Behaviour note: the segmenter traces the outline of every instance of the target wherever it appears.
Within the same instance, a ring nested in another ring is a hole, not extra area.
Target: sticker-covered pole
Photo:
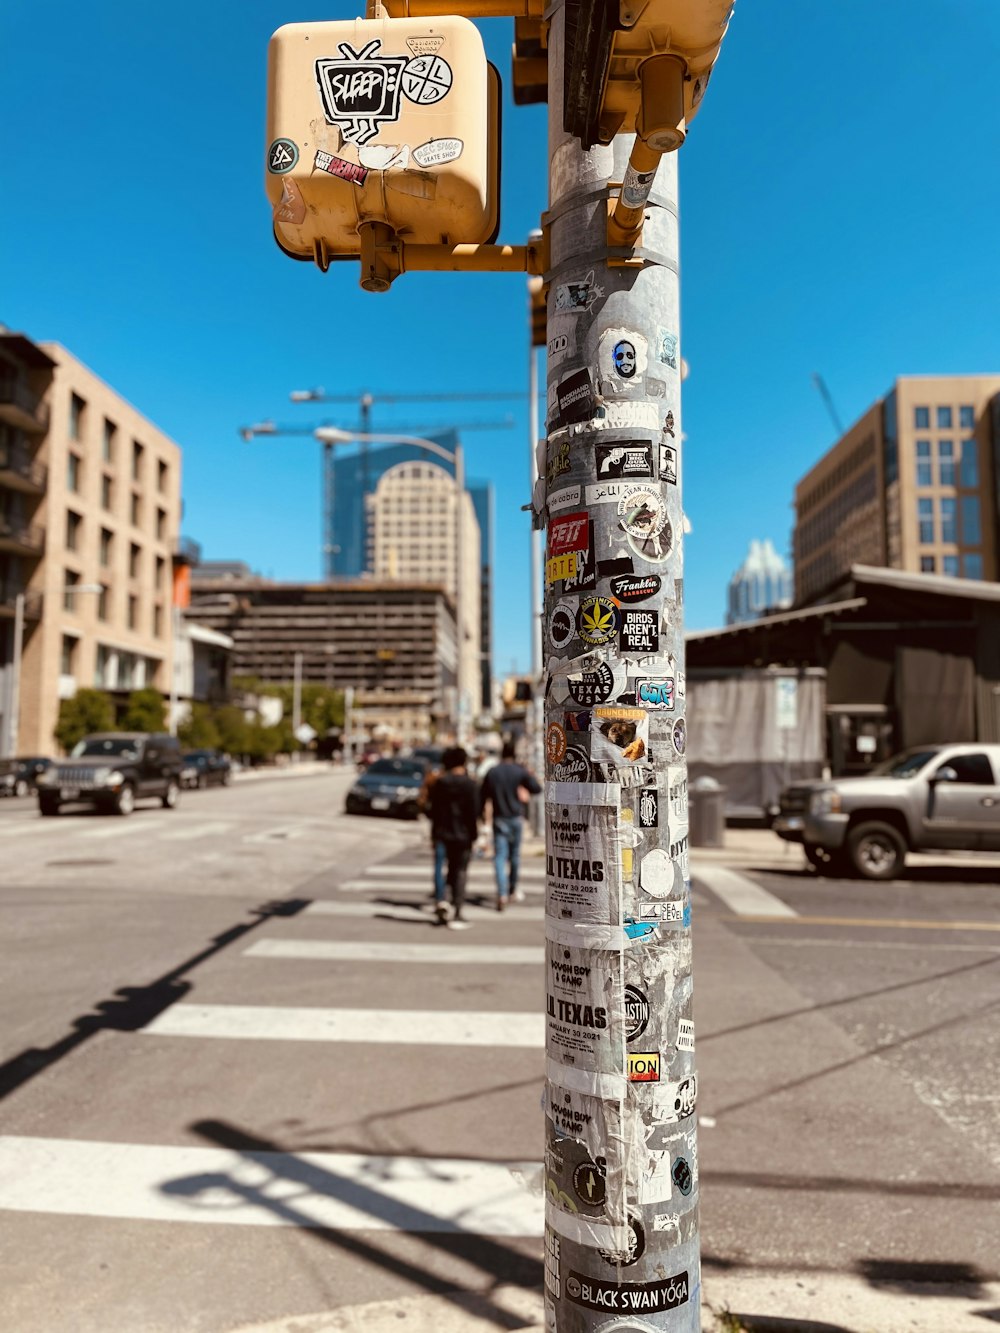
[[[546,729],[546,1330],[562,1333],[696,1333],[700,1326],[696,1093],[692,1007],[683,619],[677,174],[675,154],[661,157],[640,208],[642,235],[609,251],[608,217],[621,188],[630,189],[631,134],[587,152],[563,130],[564,10],[555,10],[549,34],[550,179],[547,356],[546,541],[544,626]]]

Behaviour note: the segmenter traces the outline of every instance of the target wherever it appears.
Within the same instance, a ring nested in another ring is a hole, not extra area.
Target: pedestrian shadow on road
[[[855,1333],[842,1325],[838,1325],[806,1319],[754,1315],[727,1309],[723,1312],[716,1312],[716,1322],[711,1326],[720,1333],[760,1333]]]
[[[468,1307],[468,1292],[457,1288],[455,1279],[435,1275],[419,1262],[419,1254],[413,1262],[398,1251],[401,1231],[415,1243],[432,1247],[487,1274],[493,1286],[513,1285],[534,1290],[541,1286],[545,1274],[541,1259],[486,1235],[462,1231],[458,1221],[445,1231],[440,1218],[352,1178],[335,1174],[313,1160],[308,1161],[278,1143],[252,1135],[237,1126],[214,1120],[201,1120],[190,1127],[200,1137],[239,1154],[252,1172],[266,1172],[261,1183],[252,1183],[249,1176],[240,1179],[240,1169],[202,1173],[164,1183],[163,1193],[221,1210],[244,1203],[268,1212],[277,1220],[296,1225],[321,1242],[378,1267],[430,1293],[437,1294],[461,1308]],[[359,1233],[319,1226],[309,1212],[309,1200],[333,1199],[369,1216],[383,1231],[385,1249]],[[502,1329],[524,1329],[523,1319],[491,1301],[486,1291],[480,1316]],[[429,1158],[426,1163],[429,1181],[445,1165]],[[527,1239],[532,1252],[539,1247],[534,1237]]]
[[[911,1294],[924,1294],[937,1297],[943,1294],[942,1289],[946,1287],[948,1295],[973,1300],[986,1298],[989,1294],[984,1284],[989,1279],[973,1265],[961,1262],[935,1262],[888,1259],[860,1259],[855,1266],[858,1273],[873,1287],[880,1290],[890,1290]]]

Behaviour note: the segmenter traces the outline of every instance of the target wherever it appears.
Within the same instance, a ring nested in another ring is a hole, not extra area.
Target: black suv
[[[110,813],[129,816],[140,798],[158,797],[165,808],[174,808],[178,800],[182,759],[177,739],[167,734],[133,733],[99,733],[85,738],[74,747],[69,759],[57,761],[38,778],[39,809],[42,816],[55,816],[64,804],[88,804]]]

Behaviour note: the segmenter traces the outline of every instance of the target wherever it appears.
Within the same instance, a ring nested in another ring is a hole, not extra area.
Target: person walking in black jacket
[[[478,835],[479,798],[476,782],[466,773],[467,753],[461,746],[445,749],[442,761],[443,771],[430,787],[428,794],[428,809],[436,851],[442,845],[447,862],[447,882],[452,893],[453,917],[448,921],[448,910],[444,898],[444,884],[436,885],[435,899],[438,921],[452,929],[464,929],[469,926],[463,915],[467,870],[472,848]]]
[[[521,840],[523,831],[525,803],[529,795],[539,794],[542,788],[532,773],[515,760],[515,748],[513,742],[508,741],[503,744],[501,762],[491,768],[484,778],[480,795],[480,814],[491,806],[493,829],[498,912],[505,910],[509,897],[518,902],[523,899],[523,892],[518,889],[518,878]]]

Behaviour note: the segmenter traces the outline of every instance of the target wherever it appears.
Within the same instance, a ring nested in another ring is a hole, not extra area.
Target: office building
[[[63,347],[0,329],[0,706],[3,710],[0,749],[7,753],[51,753],[60,699],[72,696],[80,686],[102,688],[122,703],[131,690],[151,685],[165,693],[170,689],[174,560],[179,532],[181,455],[177,445]],[[23,607],[23,632],[18,635],[16,611]],[[23,646],[19,672],[15,668],[19,637]],[[17,735],[12,717],[19,699]]]
[[[998,579],[997,441],[1000,424],[1000,375],[900,376],[886,397],[873,404],[796,486],[794,551],[796,603],[810,602],[847,577],[852,565],[881,566],[912,572],[994,581]]]
[[[231,577],[204,578],[193,570],[189,618],[232,639],[231,674],[274,684],[290,684],[298,655],[302,682],[354,689],[354,736],[395,739],[407,745],[453,732],[456,708],[457,656],[454,604],[441,585],[371,578],[316,584],[277,583],[254,576],[242,580]]]
[[[787,563],[776,551],[771,540],[752,540],[746,559],[730,580],[728,592],[728,607],[726,623],[730,625],[749,622],[769,613],[788,608],[792,604],[793,588],[792,573]]]
[[[458,496],[455,479],[433,461],[411,461],[397,464],[382,474],[367,503],[369,543],[368,567],[377,580],[435,583],[443,587],[454,604],[461,607],[462,626],[459,674],[459,698],[468,718],[480,709],[481,593],[480,532],[473,502],[467,491]]]

